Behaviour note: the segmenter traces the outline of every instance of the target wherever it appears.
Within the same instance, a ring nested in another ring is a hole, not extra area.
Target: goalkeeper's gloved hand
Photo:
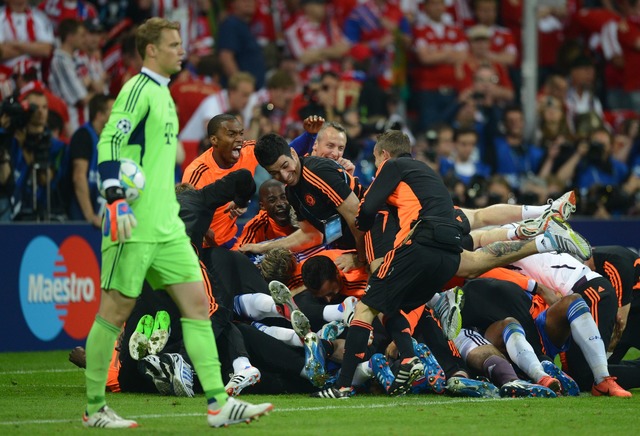
[[[111,240],[122,243],[131,238],[131,229],[137,226],[137,221],[129,205],[126,201],[124,191],[121,187],[111,187],[106,189],[105,195],[107,200],[107,205],[105,211],[105,217],[103,225],[103,236],[111,236]]]

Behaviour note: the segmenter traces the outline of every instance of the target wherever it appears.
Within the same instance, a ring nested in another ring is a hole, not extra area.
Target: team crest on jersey
[[[310,194],[306,194],[304,198],[305,199],[305,203],[310,207],[315,205],[316,201],[314,197]]]
[[[129,120],[125,118],[119,120],[116,124],[116,128],[124,134],[128,134],[131,130],[132,126],[130,120]]]

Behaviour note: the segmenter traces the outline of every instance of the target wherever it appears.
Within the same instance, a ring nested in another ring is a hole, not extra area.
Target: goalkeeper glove
[[[107,205],[105,211],[105,217],[103,225],[103,236],[111,236],[111,240],[122,243],[131,238],[131,229],[137,226],[137,221],[129,205],[126,201],[123,189],[120,187],[111,187],[106,190]]]

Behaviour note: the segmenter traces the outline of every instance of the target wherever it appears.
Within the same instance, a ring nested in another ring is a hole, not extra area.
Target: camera
[[[604,155],[605,150],[605,146],[603,143],[596,141],[591,141],[587,155],[587,159],[591,164],[596,164],[601,162]]]
[[[8,120],[8,125],[1,127],[4,127],[6,131],[12,134],[19,130],[24,129],[35,111],[35,109],[33,105],[24,106],[15,96],[10,96],[3,100],[0,106],[0,116],[3,115],[7,116]]]
[[[481,101],[485,99],[486,95],[482,92],[476,91],[477,92],[473,92],[472,97],[473,100],[477,101]]]
[[[261,106],[261,115],[264,117],[269,118],[276,107],[271,103],[266,103]]]
[[[26,135],[23,147],[25,150],[34,154],[34,163],[40,169],[48,167],[49,164],[50,150],[52,142],[51,139],[52,139],[50,131],[46,130],[37,134],[30,134]]]

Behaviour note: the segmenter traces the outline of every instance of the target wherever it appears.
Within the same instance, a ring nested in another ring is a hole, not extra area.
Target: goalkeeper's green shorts
[[[116,290],[128,297],[136,298],[140,295],[145,278],[154,290],[161,289],[166,289],[168,285],[195,282],[203,280],[199,262],[187,236],[183,235],[173,240],[160,243],[135,242],[111,245],[102,250],[101,288],[107,290]]]

